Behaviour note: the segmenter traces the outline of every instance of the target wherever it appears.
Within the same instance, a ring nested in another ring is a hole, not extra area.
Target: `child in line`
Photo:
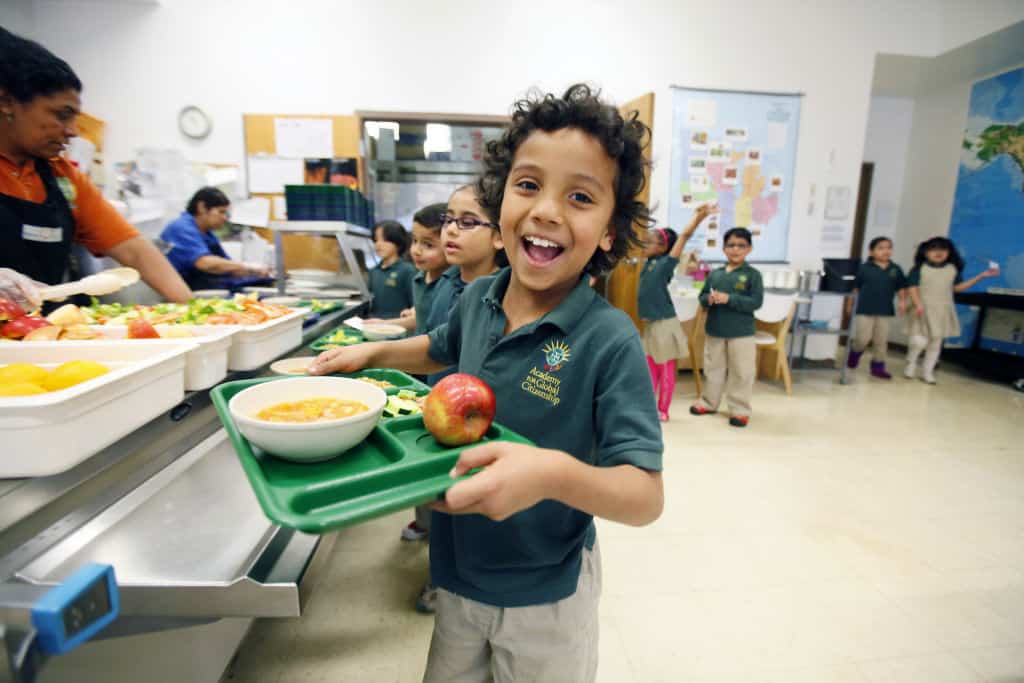
[[[370,315],[376,318],[398,318],[403,310],[413,305],[412,282],[415,272],[413,265],[403,258],[408,250],[409,237],[403,226],[395,221],[384,221],[373,227],[374,249],[382,261],[369,272],[369,287],[372,298]]]
[[[641,274],[638,290],[638,306],[639,316],[645,323],[642,341],[656,394],[660,421],[665,422],[669,419],[668,411],[673,397],[676,375],[676,359],[688,356],[687,342],[667,288],[678,265],[683,248],[703,220],[718,210],[717,205],[705,204],[697,208],[689,224],[679,237],[670,227],[649,231],[645,252],[647,261]]]
[[[474,681],[590,682],[596,677],[600,567],[593,516],[636,526],[655,521],[663,507],[661,430],[639,335],[627,316],[593,292],[587,275],[605,273],[637,243],[638,228],[649,226],[648,208],[634,199],[644,182],[646,163],[642,153],[650,131],[633,116],[625,118],[584,85],[574,85],[562,96],[547,95],[518,102],[503,137],[489,143],[479,193],[492,221],[498,222],[511,267],[469,284],[447,322],[425,336],[339,348],[320,354],[312,372],[350,371],[369,366],[399,367],[411,371],[437,370],[453,365],[488,382],[496,394],[498,422],[532,440],[537,446],[495,442],[465,450],[450,475],[457,478],[478,467],[483,471],[453,485],[435,507],[431,533],[431,574],[440,592],[425,682]]]
[[[896,314],[893,303],[894,296],[898,295],[899,300],[898,307],[899,315],[903,316],[906,310],[906,293],[907,281],[901,268],[891,261],[893,245],[889,237],[876,237],[869,244],[869,257],[860,267],[856,276],[854,290],[857,294],[855,329],[846,366],[851,369],[857,368],[861,357],[870,343],[872,348],[871,375],[877,378],[888,380],[893,376],[886,370],[886,360],[890,319]]]
[[[953,294],[967,290],[983,279],[998,275],[998,269],[989,269],[966,281],[962,279],[964,262],[952,241],[944,237],[934,237],[920,244],[915,255],[915,264],[908,276],[909,294],[914,306],[913,314],[908,319],[908,352],[904,376],[908,379],[915,379],[918,359],[924,351],[922,374],[923,381],[932,385],[936,384],[934,373],[944,338],[959,335],[960,329],[954,302]]]
[[[736,227],[726,232],[723,245],[728,264],[711,272],[700,293],[700,303],[707,311],[704,363],[705,380],[701,399],[689,409],[691,414],[700,416],[717,412],[724,389],[730,412],[729,424],[735,427],[747,427],[751,413],[751,396],[756,373],[755,312],[763,303],[763,282],[760,272],[745,262],[752,248],[752,235],[748,229]]]
[[[420,334],[427,332],[426,323],[442,275],[448,267],[443,248],[442,239],[443,220],[448,206],[442,202],[422,208],[414,214],[411,235],[412,240],[409,252],[413,264],[417,271],[412,281],[413,307],[402,311],[400,317],[391,319],[370,319],[365,322],[380,322],[399,325],[408,331]]]
[[[443,220],[442,239],[446,261],[450,266],[442,276],[427,321],[426,331],[434,329],[447,321],[467,285],[481,277],[492,274],[507,263],[500,231],[497,224],[489,218],[478,197],[478,190],[472,186],[463,186],[451,194]],[[428,375],[428,382],[431,386],[456,370],[450,368]]]

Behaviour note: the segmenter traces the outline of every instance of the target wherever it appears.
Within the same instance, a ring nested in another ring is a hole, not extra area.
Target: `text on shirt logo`
[[[521,389],[548,402],[554,407],[560,404],[560,390],[561,380],[552,373],[560,370],[571,359],[571,348],[563,341],[549,341],[542,349],[545,361],[542,370],[535,367],[531,368],[521,383]]]

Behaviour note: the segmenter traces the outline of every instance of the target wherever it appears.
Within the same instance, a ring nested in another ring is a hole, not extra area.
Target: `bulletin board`
[[[361,123],[359,118],[353,115],[257,114],[244,114],[243,121],[246,161],[246,183],[250,196],[267,198],[270,202],[270,220],[285,220],[283,192],[253,192],[254,166],[261,163],[264,168],[275,163],[290,167],[301,159],[303,170],[308,166],[311,172],[317,172],[315,160],[348,159],[355,161],[352,166],[360,189],[364,184],[360,154]],[[332,238],[304,235],[284,235],[285,268],[312,268],[334,270],[338,268],[340,254],[337,242]],[[296,157],[301,151],[302,141],[289,140],[286,146],[279,146],[278,132],[284,122],[297,123],[322,121],[331,141],[330,148],[321,150],[316,145],[316,141],[310,141],[308,154]],[[264,238],[273,241],[272,230],[256,229]],[[299,184],[306,181],[304,175],[297,175],[294,181]]]

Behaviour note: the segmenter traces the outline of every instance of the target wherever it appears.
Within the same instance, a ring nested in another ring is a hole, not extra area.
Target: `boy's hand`
[[[481,514],[495,521],[501,521],[550,497],[550,488],[557,477],[553,473],[563,455],[558,452],[527,445],[502,442],[491,442],[463,452],[450,474],[453,478],[461,477],[474,469],[484,467],[483,471],[466,480],[455,483],[445,494],[445,501],[432,504],[432,509],[449,514]]]
[[[709,296],[709,301],[714,304],[727,304],[729,300],[729,294],[723,292],[715,291]]]
[[[407,318],[415,316],[415,308],[406,308],[400,312],[400,318]]]
[[[370,365],[372,354],[372,344],[363,343],[347,347],[341,347],[327,350],[320,354],[307,369],[307,373],[311,375],[323,375],[335,373],[350,373],[359,371]]]

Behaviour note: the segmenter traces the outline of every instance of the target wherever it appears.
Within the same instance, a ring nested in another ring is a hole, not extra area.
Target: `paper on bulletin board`
[[[269,199],[262,197],[254,197],[249,199],[237,200],[232,203],[230,208],[231,216],[231,222],[240,225],[265,228],[269,227],[269,216],[271,204]]]
[[[297,158],[330,158],[334,156],[333,132],[333,121],[328,118],[275,118],[275,130],[276,152],[278,156]]]
[[[277,194],[284,194],[284,185],[293,184],[304,184],[304,160],[264,155],[253,155],[248,158],[248,185],[250,193]]]

